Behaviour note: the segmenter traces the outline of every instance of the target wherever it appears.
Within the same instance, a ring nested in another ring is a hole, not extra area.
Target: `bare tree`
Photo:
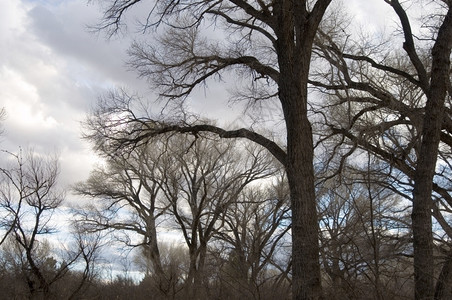
[[[9,247],[19,269],[19,273],[27,285],[29,296],[33,298],[48,298],[56,297],[55,290],[51,289],[66,276],[71,268],[82,259],[85,265],[85,276],[73,293],[77,293],[92,276],[93,270],[94,256],[97,252],[99,243],[87,243],[80,238],[74,248],[69,251],[64,251],[65,258],[58,259],[58,253],[44,237],[50,234],[55,233],[57,230],[52,218],[57,209],[61,206],[66,194],[58,189],[57,182],[59,167],[57,158],[51,156],[41,157],[31,152],[15,154],[10,153],[10,157],[16,161],[11,167],[1,168],[0,213],[2,217],[1,227],[5,233],[2,239],[1,245],[8,241]]]
[[[224,223],[223,217],[229,210],[230,206],[238,200],[244,188],[254,181],[271,176],[274,172],[273,162],[260,147],[242,148],[240,143],[234,141],[222,142],[192,138],[179,138],[170,142],[168,148],[173,155],[171,164],[165,164],[165,181],[163,189],[170,204],[170,211],[177,226],[181,231],[189,251],[190,265],[186,282],[186,287],[191,298],[204,297],[208,296],[208,280],[204,272],[208,251],[208,247],[216,232],[220,231]]]
[[[69,245],[69,249],[65,249],[64,261],[69,262],[76,260],[79,270],[78,272],[74,271],[75,275],[75,280],[72,281],[72,286],[64,288],[69,291],[65,296],[69,299],[76,299],[85,294],[94,283],[100,276],[98,271],[97,264],[100,259],[100,252],[104,244],[104,236],[98,233],[94,233],[84,232],[83,228],[78,227],[77,224],[73,224],[74,228],[73,234],[74,238],[73,242]]]
[[[284,295],[284,287],[283,282],[288,282],[288,274],[290,266],[277,264],[278,256],[283,256],[282,248],[291,246],[289,240],[290,222],[289,193],[287,182],[282,175],[273,183],[265,187],[259,186],[249,187],[240,197],[237,201],[232,204],[224,218],[225,227],[217,233],[218,239],[225,245],[218,250],[228,253],[225,264],[221,269],[221,275],[224,283],[231,292],[230,297],[253,299],[271,299],[277,296],[282,299]]]
[[[113,141],[117,146],[144,141],[151,136],[170,131],[196,134],[202,131],[210,131],[224,138],[247,138],[267,148],[286,167],[291,196],[293,243],[293,298],[298,299],[318,299],[321,295],[318,238],[314,181],[312,128],[308,116],[308,78],[310,67],[312,45],[319,25],[331,0],[304,1],[275,1],[159,1],[150,9],[141,29],[146,32],[160,26],[162,35],[152,39],[153,45],[135,43],[131,49],[131,66],[160,90],[162,97],[168,99],[183,99],[209,79],[222,76],[227,70],[235,70],[244,75],[244,82],[248,82],[247,88],[251,93],[244,96],[246,100],[273,99],[279,101],[286,128],[287,146],[280,146],[270,139],[249,129],[226,130],[206,124],[200,125],[162,122],[126,115],[126,119],[136,125],[131,132],[126,131],[120,140],[111,131],[123,129],[116,123],[107,122],[96,134],[116,137]],[[103,21],[99,27],[115,32],[121,28],[123,16],[133,7],[138,7],[146,2],[137,0],[109,1],[106,7]],[[203,37],[201,28],[208,23],[215,24],[215,28],[229,38],[220,43],[214,38]]]
[[[145,246],[144,252],[152,263],[152,269],[158,280],[158,286],[163,295],[170,296],[181,289],[176,285],[182,280],[170,269],[164,268],[158,244],[158,225],[167,229],[176,228],[182,235],[189,251],[190,263],[185,280],[185,287],[191,298],[196,298],[208,284],[204,274],[204,268],[209,242],[220,227],[223,214],[246,186],[253,181],[270,176],[274,171],[273,160],[266,155],[262,149],[244,147],[245,145],[232,141],[220,143],[218,141],[187,136],[168,136],[154,140],[151,144],[135,147],[133,151],[124,155],[103,151],[107,165],[92,172],[87,182],[78,184],[73,188],[79,194],[94,198],[99,201],[78,211],[78,220],[88,231],[110,231],[129,246]],[[130,233],[137,233],[143,238],[138,241],[130,239]]]
[[[189,259],[188,250],[183,243],[179,243],[175,242],[173,243],[162,241],[160,241],[159,248],[161,263],[166,275],[172,283],[170,287],[172,290],[167,293],[173,299],[183,298],[185,296],[181,292],[183,285],[183,278],[186,278],[189,268]],[[155,296],[160,287],[155,285],[160,281],[155,279],[156,274],[153,271],[153,266],[152,259],[147,248],[141,248],[142,251],[138,253],[134,258],[134,264],[140,268],[140,269],[145,275],[139,285],[143,291],[143,297],[148,298],[151,294]]]
[[[11,154],[17,161],[17,167],[10,169],[2,169],[2,184],[1,207],[4,214],[2,227],[6,229],[6,233],[2,241],[3,243],[8,235],[12,235],[19,248],[23,254],[26,263],[29,269],[25,274],[31,296],[41,293],[48,297],[50,291],[50,285],[60,277],[65,270],[56,274],[52,274],[51,278],[47,278],[43,272],[39,262],[35,256],[35,251],[39,244],[38,237],[41,235],[52,233],[54,230],[50,224],[50,218],[57,207],[60,206],[64,198],[64,194],[56,190],[56,182],[58,174],[58,163],[56,159],[47,161],[39,159],[28,153],[24,160],[22,154],[16,155]]]
[[[438,166],[443,164],[441,149],[450,147],[449,89],[450,83],[450,58],[452,46],[452,10],[448,1],[429,2],[428,9],[422,6],[422,12],[426,15],[424,28],[429,28],[428,35],[412,25],[417,16],[411,15],[417,10],[409,10],[406,3],[401,3],[397,0],[384,1],[390,5],[399,21],[402,49],[393,43],[389,46],[400,51],[390,53],[382,49],[389,44],[370,45],[361,41],[351,44],[347,36],[335,41],[327,34],[320,34],[318,52],[322,56],[330,63],[331,69],[319,75],[318,80],[310,82],[327,90],[337,101],[334,110],[338,112],[344,112],[344,118],[328,118],[328,126],[333,135],[342,135],[342,141],[348,141],[348,149],[341,160],[343,162],[358,148],[366,149],[392,167],[391,176],[401,178],[396,172],[403,172],[405,185],[413,202],[412,218],[416,299],[432,299],[434,295],[434,247],[432,227],[432,191],[445,201],[450,200],[449,187],[440,183],[434,178],[442,172],[436,172]]]
[[[329,282],[328,296],[333,299],[361,299],[370,294],[372,299],[403,299],[413,295],[412,290],[413,285],[412,274],[412,262],[411,231],[409,219],[410,208],[408,204],[402,202],[401,197],[379,184],[379,179],[369,172],[355,173],[348,168],[342,175],[341,180],[337,179],[325,182],[319,187],[319,208],[321,224],[321,261]]]
[[[155,143],[152,148],[145,145],[135,148],[133,152],[123,155],[106,152],[98,152],[105,157],[106,163],[104,167],[100,166],[91,172],[89,179],[85,182],[74,185],[73,189],[77,194],[92,198],[96,200],[93,204],[80,206],[76,210],[77,221],[79,226],[90,232],[99,232],[104,231],[113,233],[120,241],[131,247],[142,247],[152,263],[152,269],[155,275],[157,291],[166,296],[175,291],[174,284],[179,280],[166,273],[162,265],[158,242],[157,225],[163,221],[164,214],[168,207],[162,200],[164,196],[162,189],[165,179],[161,171],[168,167],[159,160],[165,154],[166,146],[164,142],[159,144]],[[141,240],[130,239],[131,232],[140,235]]]

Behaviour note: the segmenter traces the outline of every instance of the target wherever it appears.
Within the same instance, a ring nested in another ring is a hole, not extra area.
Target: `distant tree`
[[[59,252],[47,241],[46,236],[57,232],[57,227],[51,218],[64,201],[65,193],[58,189],[57,182],[59,171],[58,161],[56,157],[50,156],[41,157],[31,152],[15,154],[9,153],[11,158],[15,160],[11,167],[0,168],[0,214],[2,220],[0,226],[4,233],[0,245],[4,245],[2,258],[6,264],[6,271],[11,272],[21,280],[27,288],[28,296],[32,298],[58,298],[58,291],[54,288],[79,261],[85,265],[83,276],[74,289],[65,294],[65,297],[70,297],[80,291],[88,279],[92,279],[94,258],[99,246],[99,239],[90,244],[82,238],[83,234],[79,233],[75,245],[66,251]]]
[[[87,231],[110,231],[129,246],[144,247],[143,252],[152,264],[153,278],[157,282],[160,292],[167,296],[179,291],[180,274],[169,268],[165,267],[158,241],[159,234],[164,234],[164,229],[157,231],[157,224],[176,230],[182,235],[187,246],[190,263],[184,280],[185,290],[194,298],[205,292],[208,283],[204,273],[204,268],[209,242],[222,225],[222,217],[244,188],[253,181],[270,176],[274,171],[273,161],[259,148],[248,148],[242,144],[234,141],[222,142],[187,136],[169,136],[165,138],[160,137],[151,144],[138,146],[130,153],[111,153],[107,150],[100,152],[106,158],[106,166],[97,168],[86,182],[78,184],[73,188],[77,194],[91,197],[99,201],[78,210],[78,220]],[[130,239],[129,233],[138,233],[142,240]],[[98,140],[93,141],[97,143],[103,143]]]
[[[103,232],[112,233],[119,241],[130,247],[141,247],[152,265],[153,277],[158,293],[168,296],[167,294],[175,291],[174,285],[179,279],[165,272],[158,244],[158,236],[157,227],[159,223],[163,221],[165,211],[168,209],[168,204],[163,201],[164,195],[162,189],[165,179],[161,171],[167,167],[161,160],[165,154],[166,143],[162,143],[151,149],[149,145],[145,145],[135,148],[133,152],[121,154],[112,154],[107,151],[101,151],[97,153],[105,158],[105,166],[98,166],[92,171],[88,180],[74,185],[73,189],[76,194],[95,199],[90,205],[85,205],[76,208],[76,218],[80,227],[89,232]],[[130,238],[131,233],[139,235],[140,240],[135,240]]]
[[[232,204],[223,218],[224,226],[221,231],[217,231],[217,237],[223,246],[216,251],[222,251],[224,262],[220,270],[220,276],[222,283],[230,293],[230,297],[252,299],[270,299],[277,296],[283,299],[285,285],[280,282],[288,282],[290,266],[277,264],[278,256],[284,256],[283,247],[290,247],[290,228],[289,190],[285,176],[280,176],[273,183],[266,186],[251,186]],[[229,254],[226,258],[223,253]],[[291,260],[286,257],[286,261]]]
[[[411,232],[409,214],[411,210],[409,206],[401,201],[401,197],[385,188],[378,185],[378,181],[372,177],[372,182],[366,174],[357,174],[349,173],[347,177],[344,173],[340,182],[336,179],[323,184],[319,189],[319,207],[321,226],[321,259],[328,285],[326,291],[329,298],[334,299],[361,299],[370,294],[373,299],[404,299],[413,295]]]
[[[170,281],[174,283],[170,284],[172,289],[168,294],[174,299],[178,297],[183,287],[183,278],[187,276],[190,262],[189,259],[188,251],[184,244],[175,243],[171,244],[170,243],[160,242],[159,248],[162,266]],[[134,264],[145,274],[143,279],[139,284],[139,289],[144,298],[148,297],[157,293],[154,291],[160,288],[155,284],[159,281],[154,278],[157,275],[153,271],[153,265],[147,248],[141,248],[134,258]]]
[[[230,206],[235,203],[246,186],[257,180],[271,176],[274,172],[273,160],[269,158],[263,150],[256,147],[246,148],[241,143],[230,141],[221,143],[207,139],[179,137],[172,139],[168,144],[169,155],[165,158],[161,157],[159,161],[166,161],[162,166],[165,180],[162,189],[169,204],[169,212],[172,216],[176,226],[182,234],[188,249],[190,260],[189,270],[185,281],[187,290],[192,298],[207,296],[208,279],[205,273],[205,265],[208,253],[208,247],[216,232],[220,230],[224,224],[223,217],[228,211]]]

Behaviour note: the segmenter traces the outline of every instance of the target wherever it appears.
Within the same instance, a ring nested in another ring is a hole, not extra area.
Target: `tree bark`
[[[294,299],[317,299],[321,297],[319,255],[318,238],[318,229],[315,194],[314,187],[313,154],[311,127],[307,117],[300,115],[298,119],[294,108],[294,116],[286,117],[288,124],[288,158],[287,173],[290,186],[292,213],[292,245],[293,291]]]
[[[321,299],[321,284],[319,258],[317,209],[314,185],[314,175],[313,160],[314,156],[312,131],[307,112],[307,75],[309,71],[310,54],[301,58],[298,63],[294,63],[294,57],[290,57],[291,51],[287,51],[288,56],[280,55],[284,58],[280,62],[281,73],[280,96],[286,122],[287,138],[287,161],[286,168],[290,189],[292,216],[292,266],[293,278],[292,285],[293,299]]]
[[[415,287],[415,299],[433,299],[434,295],[434,271],[433,248],[432,219],[432,201],[431,197],[433,185],[433,178],[435,172],[443,118],[444,106],[449,81],[450,57],[452,45],[452,11],[450,7],[444,21],[439,30],[436,42],[432,50],[432,71],[430,87],[428,92],[424,118],[423,122],[422,141],[418,160],[414,176],[414,182],[412,220],[414,259]]]
[[[313,42],[320,22],[331,0],[318,0],[310,13],[307,9],[307,3],[295,1],[280,1],[274,10],[278,20],[276,48],[280,73],[278,85],[279,98],[283,109],[287,133],[287,155],[286,168],[290,190],[292,217],[292,294],[293,299],[321,299],[322,295],[319,256],[319,231],[314,180],[314,169],[313,165],[314,155],[312,129],[308,116],[307,96],[308,80]]]

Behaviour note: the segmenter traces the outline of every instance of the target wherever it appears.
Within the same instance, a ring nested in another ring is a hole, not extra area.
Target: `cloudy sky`
[[[96,158],[89,152],[89,146],[80,140],[81,131],[80,124],[86,114],[93,106],[98,96],[111,87],[138,84],[133,74],[125,72],[124,64],[125,40],[119,40],[106,42],[104,38],[88,32],[86,25],[94,23],[100,12],[94,5],[88,5],[83,1],[44,1],[0,0],[0,106],[6,109],[7,117],[3,124],[5,132],[1,139],[1,148],[16,153],[19,146],[24,148],[31,147],[37,152],[59,152],[61,157],[62,176],[61,181],[66,184],[83,179],[88,175],[90,165]]]
[[[81,140],[81,123],[100,95],[115,87],[126,87],[131,90],[136,90],[150,99],[155,98],[147,88],[145,82],[136,78],[136,74],[127,70],[125,66],[126,50],[130,42],[131,31],[127,36],[106,40],[105,35],[91,33],[86,25],[93,25],[100,19],[101,13],[100,8],[93,3],[86,0],[0,0],[0,106],[6,109],[7,117],[3,124],[5,131],[0,141],[0,149],[16,152],[21,147],[31,147],[37,152],[44,153],[59,152],[61,161],[61,182],[66,185],[86,178],[92,165],[96,160],[87,143]],[[209,112],[211,117],[224,117],[228,105],[212,105],[212,100],[200,97],[192,104],[203,113]],[[358,20],[365,21],[365,14],[370,8],[357,1],[349,1],[350,5],[360,12]],[[209,90],[210,95],[222,95],[221,86],[214,86]],[[225,99],[215,99],[220,102]]]
[[[5,131],[0,141],[0,149],[16,152],[21,147],[31,147],[37,152],[44,153],[59,152],[61,161],[61,183],[68,184],[82,180],[88,176],[90,167],[96,160],[87,143],[81,140],[81,123],[100,95],[115,87],[126,87],[151,99],[156,97],[147,89],[145,82],[136,78],[136,74],[127,70],[125,66],[126,51],[133,35],[133,29],[128,35],[107,40],[105,35],[92,33],[87,27],[99,21],[101,14],[100,8],[93,3],[86,0],[0,0],[0,106],[6,109],[7,117],[3,124]],[[205,99],[198,103],[199,108],[206,107]]]

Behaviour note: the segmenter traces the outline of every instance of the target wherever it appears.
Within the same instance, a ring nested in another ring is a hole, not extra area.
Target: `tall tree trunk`
[[[156,236],[155,234],[154,238],[156,239],[151,239],[148,245],[149,249],[149,255],[152,265],[153,269],[155,273],[157,282],[156,283],[159,290],[166,298],[171,292],[171,281],[169,278],[172,274],[166,274],[161,262],[161,259],[157,243]]]
[[[156,278],[157,282],[156,283],[159,290],[166,298],[171,291],[171,283],[168,277],[171,274],[166,274],[162,264],[157,238],[157,233],[154,214],[152,213],[147,221],[147,234],[146,238],[147,242],[147,249],[148,253]]]
[[[196,299],[197,297],[197,292],[195,288],[195,283],[196,279],[195,279],[197,271],[197,265],[196,263],[197,259],[197,255],[196,246],[192,245],[189,249],[189,255],[190,261],[188,274],[187,279],[185,283],[186,292],[190,299]]]
[[[317,0],[310,13],[306,1],[287,0],[275,2],[274,12],[277,17],[278,26],[276,32],[277,38],[276,45],[280,75],[278,84],[279,90],[279,96],[285,119],[287,134],[287,159],[286,168],[290,190],[292,217],[292,294],[293,299],[320,299],[322,296],[319,255],[319,234],[314,183],[314,169],[313,164],[314,154],[312,130],[308,117],[307,100],[308,79],[313,41],[322,18],[331,0]]]
[[[445,100],[449,83],[450,56],[452,44],[452,11],[450,7],[444,21],[439,30],[435,45],[432,50],[432,66],[431,85],[428,94],[423,123],[422,140],[419,156],[414,177],[414,182],[412,220],[414,256],[415,290],[415,299],[433,299],[434,293],[434,274],[432,220],[432,203],[431,198],[434,172],[435,172],[440,136],[442,125]]]
[[[307,108],[307,75],[309,68],[309,58],[305,58],[303,62],[297,64],[300,68],[294,67],[294,64],[280,65],[285,72],[280,73],[289,75],[281,77],[283,88],[279,90],[286,122],[287,136],[287,163],[286,167],[290,190],[292,214],[292,263],[293,279],[292,283],[293,299],[321,299],[321,287],[319,257],[318,226],[314,181],[314,173],[313,162],[314,154],[311,124],[308,119]]]
[[[206,278],[205,269],[205,264],[207,253],[207,243],[201,241],[199,249],[199,253],[197,261],[197,268],[196,273],[194,279],[194,287],[196,291],[196,294],[199,299],[205,299],[210,298],[207,293],[208,291],[208,282],[204,279]]]
[[[293,260],[292,264],[293,272],[293,292],[297,299],[316,299],[320,298],[320,269],[319,262],[318,229],[314,186],[313,155],[311,128],[306,116],[299,121],[294,118],[290,127],[288,134],[290,136],[288,146],[288,164],[287,171],[290,188],[292,211],[292,252]]]

